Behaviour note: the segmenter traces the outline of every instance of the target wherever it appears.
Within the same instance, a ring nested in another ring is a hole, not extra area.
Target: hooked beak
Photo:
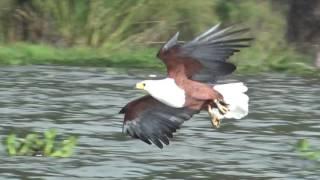
[[[139,89],[144,90],[145,85],[146,84],[141,82],[136,84],[136,88]]]

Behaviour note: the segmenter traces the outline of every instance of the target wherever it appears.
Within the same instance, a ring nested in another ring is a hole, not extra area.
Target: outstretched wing
[[[125,114],[124,118],[123,127],[123,132],[135,138],[138,138],[145,142],[149,144],[154,144],[160,148],[163,148],[163,144],[169,145],[169,138],[173,138],[173,133],[178,129],[183,122],[191,118],[193,114],[198,113],[198,111],[187,109],[189,108],[176,108],[170,107],[158,101],[149,95],[147,95],[131,102],[126,105],[120,112]]]
[[[233,26],[225,28],[221,28],[220,24],[218,24],[192,40],[182,45],[178,43],[178,37],[179,33],[176,33],[160,50],[157,56],[164,62],[167,67],[168,75],[171,77],[175,75],[179,72],[183,71],[188,78],[203,82],[210,82],[216,79],[220,76],[224,76],[233,72],[237,68],[231,63],[226,62],[227,59],[235,53],[240,51],[241,48],[248,47],[250,42],[254,38],[244,38],[242,35],[250,30],[246,28],[237,29]]]

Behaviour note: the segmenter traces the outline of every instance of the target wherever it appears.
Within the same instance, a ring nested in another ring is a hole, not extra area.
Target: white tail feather
[[[247,115],[248,113],[248,107],[249,97],[244,93],[249,89],[241,82],[237,83],[231,83],[227,84],[215,85],[213,88],[219,92],[223,96],[224,100],[228,105],[228,107],[230,111],[223,115],[219,113],[219,111],[215,108],[211,109],[219,116],[217,117],[221,119],[224,118],[231,118],[240,119]]]

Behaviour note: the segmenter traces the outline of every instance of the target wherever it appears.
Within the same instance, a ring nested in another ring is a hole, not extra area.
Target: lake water
[[[276,74],[231,77],[243,81],[249,86],[250,106],[250,113],[246,118],[239,120],[224,120],[221,127],[217,129],[212,128],[210,121],[206,112],[196,116],[184,123],[181,129],[175,134],[171,144],[162,150],[121,134],[122,116],[117,113],[128,101],[144,94],[132,88],[136,82],[147,78],[152,71],[94,68],[39,66],[25,66],[21,67],[0,67],[0,137],[2,141],[10,132],[22,133],[32,131],[42,132],[50,128],[56,128],[58,133],[66,136],[76,135],[80,138],[74,155],[70,158],[22,157],[8,157],[2,144],[0,148],[0,179],[154,179],[320,179],[320,162],[305,159],[295,151],[295,143],[300,139],[307,138],[314,147],[320,148],[320,79],[305,78]]]

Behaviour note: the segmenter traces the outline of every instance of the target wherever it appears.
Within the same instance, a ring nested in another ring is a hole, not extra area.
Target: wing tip
[[[127,108],[127,106],[126,106],[122,108],[121,109],[118,113],[119,114],[124,114],[126,112]]]
[[[172,47],[176,45],[177,44],[179,35],[179,31],[175,33],[175,35],[170,38],[163,47],[162,50],[167,50]]]

